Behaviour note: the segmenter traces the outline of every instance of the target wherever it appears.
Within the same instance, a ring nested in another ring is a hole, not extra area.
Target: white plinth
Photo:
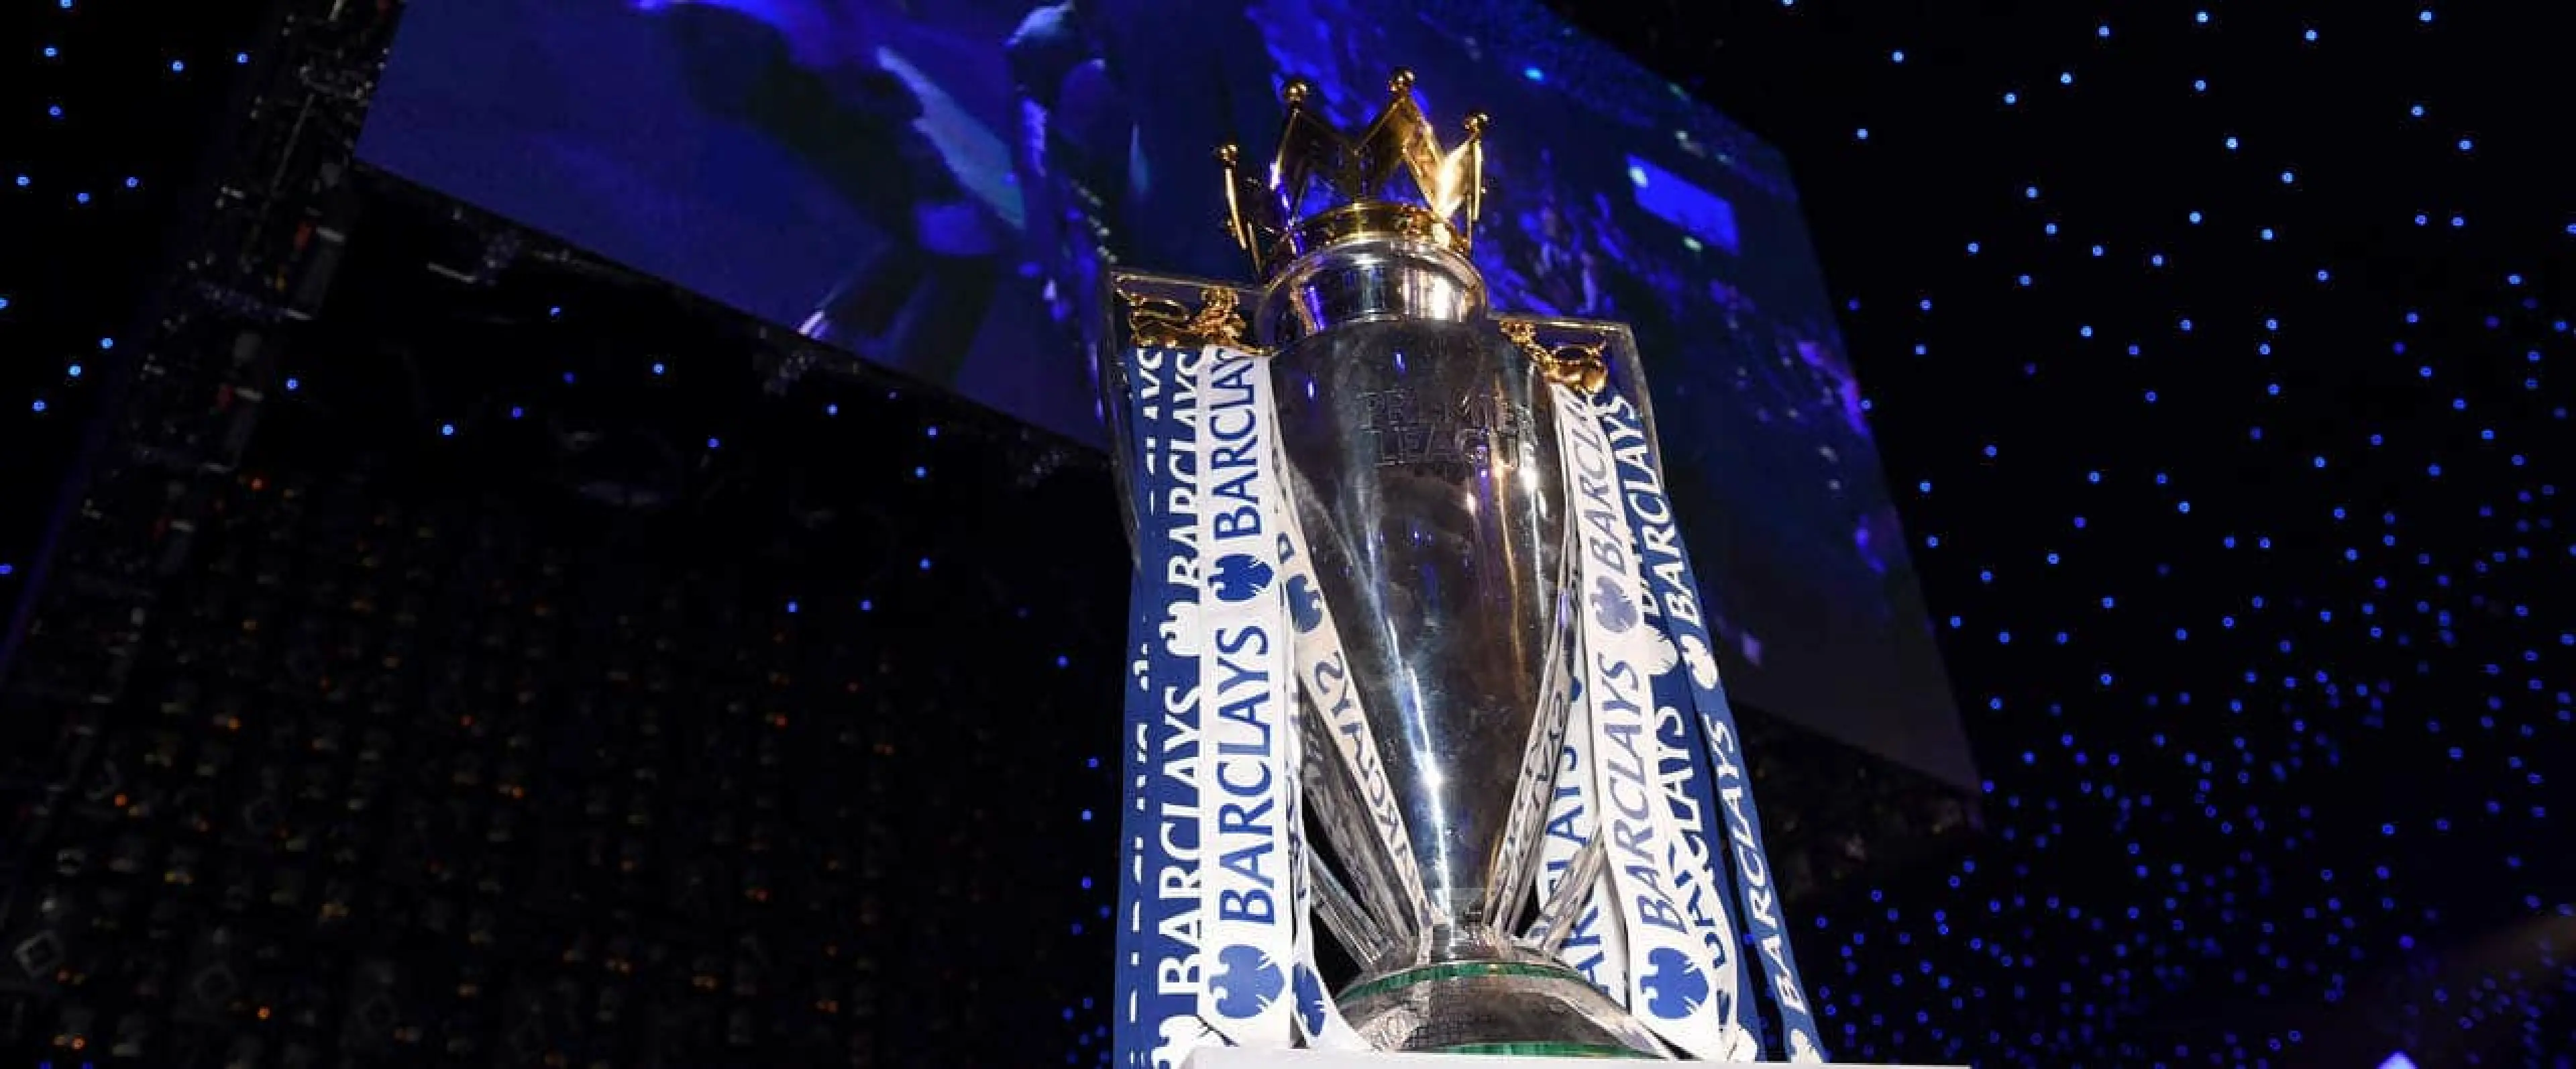
[[[1599,1059],[1515,1057],[1487,1055],[1348,1053],[1301,1050],[1255,1050],[1239,1048],[1204,1048],[1193,1053],[1184,1069],[1601,1069],[1606,1064],[1637,1064],[1624,1062],[1607,1063]],[[1714,1069],[1784,1065],[1779,1062],[1688,1062]],[[1852,1063],[1834,1063],[1847,1069],[1937,1069],[1917,1066],[1863,1066]]]

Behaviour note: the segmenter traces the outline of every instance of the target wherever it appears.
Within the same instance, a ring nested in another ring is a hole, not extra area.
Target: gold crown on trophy
[[[1279,147],[1266,175],[1243,170],[1237,146],[1223,146],[1217,155],[1225,169],[1230,233],[1251,258],[1256,272],[1265,278],[1309,251],[1355,241],[1393,239],[1427,243],[1463,256],[1468,252],[1481,201],[1482,135],[1490,119],[1479,111],[1465,117],[1463,142],[1445,150],[1412,93],[1413,73],[1398,68],[1389,79],[1389,102],[1356,138],[1345,134],[1314,109],[1315,86],[1302,78],[1287,81],[1281,93],[1287,112]],[[1399,189],[1398,176],[1410,177],[1410,189]]]

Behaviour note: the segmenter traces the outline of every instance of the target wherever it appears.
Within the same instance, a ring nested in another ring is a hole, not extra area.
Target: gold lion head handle
[[[1129,305],[1129,324],[1134,343],[1141,346],[1194,348],[1211,345],[1250,351],[1243,339],[1246,323],[1238,310],[1238,297],[1230,287],[1207,287],[1200,291],[1201,304],[1194,309],[1177,300],[1140,294],[1121,287],[1118,293]]]
[[[1599,392],[1607,385],[1608,368],[1604,352],[1606,344],[1598,341],[1587,344],[1566,344],[1551,348],[1536,341],[1537,324],[1524,320],[1504,320],[1499,324],[1504,337],[1515,345],[1552,381],[1588,396]]]

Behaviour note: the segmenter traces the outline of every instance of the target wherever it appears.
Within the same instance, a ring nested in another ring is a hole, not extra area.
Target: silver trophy
[[[1249,290],[1142,274],[1116,276],[1129,345],[1228,344],[1266,354],[1272,367],[1283,490],[1292,503],[1321,601],[1341,645],[1369,752],[1357,753],[1310,693],[1300,700],[1305,806],[1327,853],[1316,887],[1317,914],[1360,969],[1335,998],[1347,1022],[1377,1050],[1664,1058],[1666,1049],[1644,1026],[1554,953],[1599,879],[1599,843],[1580,851],[1545,910],[1533,919],[1541,826],[1566,728],[1578,637],[1574,543],[1555,430],[1554,383],[1591,393],[1607,380],[1603,349],[1625,337],[1607,325],[1496,319],[1469,251],[1481,187],[1483,115],[1468,116],[1463,143],[1444,150],[1399,70],[1383,112],[1356,136],[1336,129],[1310,105],[1311,86],[1289,82],[1283,142],[1270,167],[1246,170],[1232,147],[1223,151],[1233,235],[1250,255],[1261,284]],[[1571,331],[1591,344],[1541,344]]]

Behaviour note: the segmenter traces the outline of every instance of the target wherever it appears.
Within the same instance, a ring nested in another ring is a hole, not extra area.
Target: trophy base
[[[1347,1022],[1375,1049],[1388,1052],[1492,1055],[1518,1059],[1546,1058],[1664,1060],[1670,1057],[1661,1043],[1640,1023],[1575,971],[1551,962],[1532,960],[1441,961],[1362,979],[1343,992],[1337,1001]]]

